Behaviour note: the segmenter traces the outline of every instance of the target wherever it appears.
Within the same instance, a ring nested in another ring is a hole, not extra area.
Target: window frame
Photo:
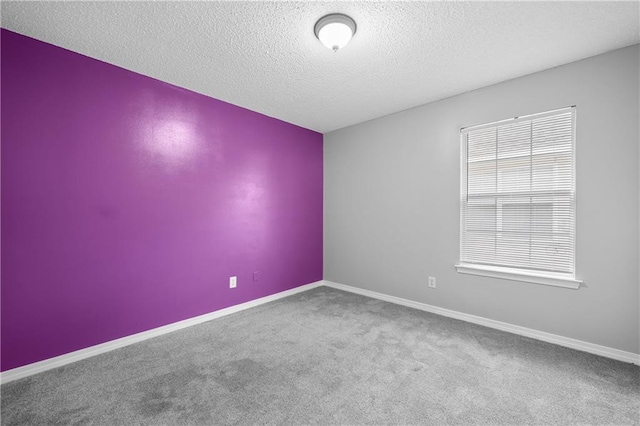
[[[461,168],[460,173],[461,184],[460,197],[460,210],[459,261],[455,266],[458,273],[540,284],[572,289],[579,289],[583,281],[576,278],[576,269],[575,265],[576,251],[576,185],[575,181],[576,171],[575,163],[576,155],[576,135],[577,107],[573,106],[493,122],[474,126],[464,127],[460,129]],[[540,118],[561,114],[570,110],[573,114],[571,163],[573,179],[572,193],[574,200],[572,211],[573,219],[573,234],[572,273],[558,273],[527,268],[513,267],[464,262],[461,260],[463,255],[463,242],[465,227],[465,219],[463,207],[463,199],[469,195],[468,182],[462,181],[467,178],[466,169],[469,163],[468,150],[466,135],[472,131],[502,126],[527,120],[531,121]]]

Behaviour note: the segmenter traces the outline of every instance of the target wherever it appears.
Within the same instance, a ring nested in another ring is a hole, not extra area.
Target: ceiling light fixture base
[[[344,14],[336,13],[332,13],[324,16],[318,20],[314,27],[314,32],[316,36],[327,48],[331,49],[335,52],[346,45],[356,32],[357,27],[355,21],[350,17]]]

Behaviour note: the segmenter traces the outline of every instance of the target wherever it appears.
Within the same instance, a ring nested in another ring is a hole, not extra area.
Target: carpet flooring
[[[640,367],[326,287],[320,287],[277,301],[162,336],[1,386],[1,425],[88,424],[113,425],[182,425],[190,424],[231,425],[260,424],[417,424],[448,425],[593,424],[640,425]]]

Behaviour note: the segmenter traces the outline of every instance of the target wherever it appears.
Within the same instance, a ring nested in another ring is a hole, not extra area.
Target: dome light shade
[[[334,52],[345,46],[356,32],[356,24],[354,20],[348,16],[343,14],[330,14],[323,17],[315,24],[314,31],[317,38],[328,48],[333,50]]]

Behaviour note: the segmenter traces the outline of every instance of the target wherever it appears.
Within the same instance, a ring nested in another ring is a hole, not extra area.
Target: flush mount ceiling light
[[[314,30],[316,36],[327,48],[331,49],[335,52],[339,49],[344,47],[350,40],[356,31],[356,22],[350,17],[343,14],[329,14],[319,19],[315,25]]]

